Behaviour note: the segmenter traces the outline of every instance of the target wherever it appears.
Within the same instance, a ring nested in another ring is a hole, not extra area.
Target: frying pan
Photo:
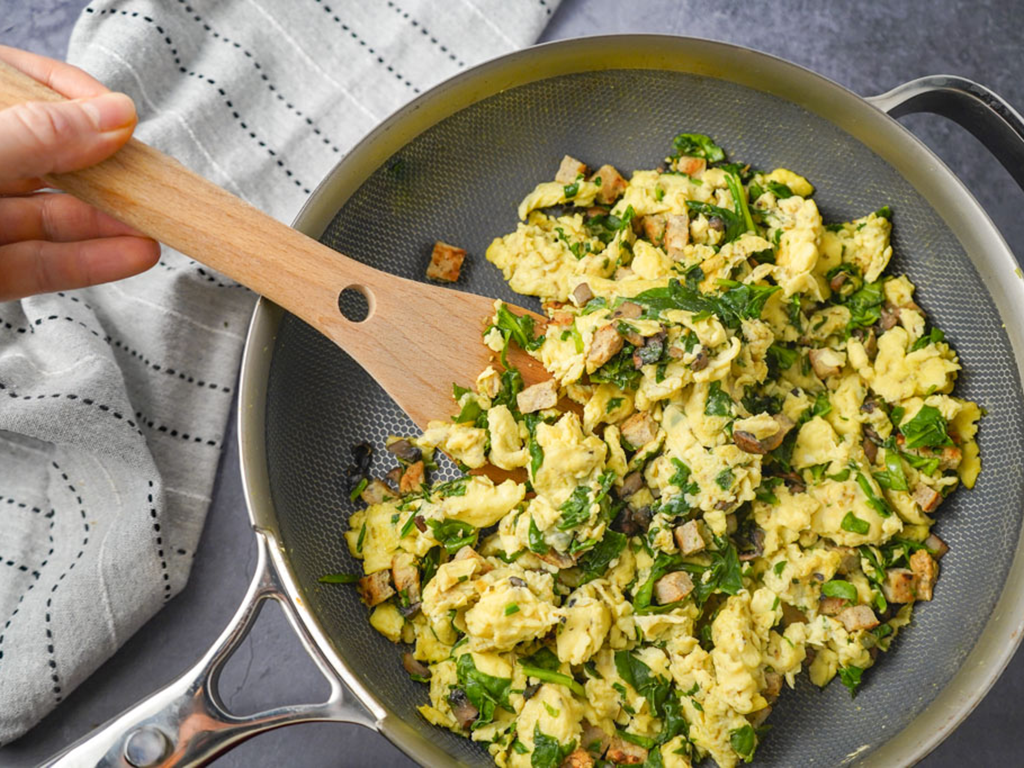
[[[839,684],[820,691],[805,680],[779,700],[756,760],[761,765],[906,765],[917,761],[949,734],[989,689],[1015,650],[1024,628],[1024,560],[1018,552],[1024,506],[1024,426],[1024,280],[1010,250],[978,203],[937,157],[892,118],[918,110],[939,113],[958,121],[983,140],[1024,187],[1024,121],[1008,104],[980,85],[948,75],[920,79],[868,100],[794,64],[740,47],[693,39],[644,35],[564,40],[505,56],[460,75],[420,97],[383,123],[344,159],[316,190],[294,224],[298,229],[368,264],[420,280],[431,244],[438,239],[459,244],[473,254],[460,287],[506,300],[517,299],[482,255],[491,238],[514,227],[516,202],[568,152],[591,164],[609,162],[627,172],[659,163],[675,134],[685,129],[710,134],[735,157],[760,168],[791,167],[817,184],[816,200],[827,221],[845,221],[888,204],[894,209],[894,272],[906,272],[920,290],[918,300],[955,345],[964,363],[957,394],[980,402],[989,412],[978,435],[985,467],[975,489],[956,493],[941,509],[938,530],[951,547],[934,600],[919,607],[914,621],[869,674],[855,703]],[[182,676],[56,757],[53,765],[200,765],[259,732],[301,721],[344,721],[374,728],[423,765],[490,764],[479,745],[427,724],[415,711],[427,693],[402,670],[398,648],[372,630],[354,589],[316,583],[324,573],[357,569],[341,537],[353,507],[341,482],[351,445],[367,440],[380,448],[388,434],[414,433],[413,424],[348,356],[305,324],[262,299],[252,318],[241,375],[239,427],[243,481],[259,553],[255,577],[236,616],[206,655]],[[217,691],[218,675],[267,599],[277,600],[332,688],[327,702],[285,707],[242,717],[229,713]],[[437,477],[450,478],[455,468],[444,465]]]

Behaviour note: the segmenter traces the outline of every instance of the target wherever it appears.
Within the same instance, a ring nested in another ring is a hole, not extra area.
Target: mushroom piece
[[[623,478],[623,482],[618,494],[622,498],[627,498],[640,490],[644,485],[644,479],[640,471],[635,471],[628,474]]]
[[[386,447],[386,450],[394,455],[399,459],[408,463],[414,463],[422,458],[422,450],[416,446],[408,439],[400,439],[389,443]]]
[[[662,605],[681,601],[691,593],[694,587],[693,581],[688,573],[684,571],[675,571],[660,578],[653,584],[653,595],[655,603]]]
[[[663,330],[651,336],[642,339],[642,345],[637,348],[633,354],[633,363],[635,368],[640,369],[643,365],[655,363],[660,359],[664,350],[667,337],[667,332]]]
[[[594,294],[589,285],[585,282],[580,282],[575,288],[572,294],[575,304],[581,307],[594,298]]]
[[[610,317],[612,319],[638,319],[644,310],[638,303],[627,301],[615,308]]]
[[[752,549],[742,552],[738,554],[738,559],[743,562],[752,560],[763,555],[764,549],[765,531],[759,527],[754,527],[749,534],[749,542]]]
[[[887,602],[899,604],[912,603],[915,599],[915,575],[913,571],[905,568],[894,568],[886,570],[886,578],[881,587]]]
[[[558,399],[558,382],[553,379],[549,379],[526,388],[517,394],[517,404],[520,411],[525,414],[556,406]]]
[[[846,362],[845,354],[837,352],[824,346],[823,348],[813,349],[808,352],[808,356],[813,370],[815,374],[819,379],[824,380],[834,375],[838,375],[842,370]]]
[[[878,626],[880,622],[870,607],[866,605],[857,605],[848,607],[838,614],[836,617],[844,626],[848,632],[860,630],[869,630]]]
[[[390,572],[386,570],[381,570],[359,579],[356,586],[363,601],[368,607],[373,607],[383,602],[395,594],[390,581]]]
[[[733,435],[734,443],[744,451],[748,453],[763,455],[779,447],[791,429],[795,426],[793,421],[783,413],[773,414],[773,418],[779,426],[778,430],[773,434],[760,439],[751,433],[740,430],[734,431]]]
[[[916,595],[917,599],[927,601],[933,598],[933,588],[938,576],[938,565],[934,558],[926,551],[922,549],[916,551],[910,556],[909,560],[915,579]]]
[[[658,432],[658,426],[648,412],[638,412],[629,417],[620,427],[620,435],[633,447],[638,449],[654,440]]]
[[[942,496],[932,488],[923,484],[919,484],[914,490],[913,494],[913,498],[924,513],[932,513],[939,505],[942,500]]]
[[[871,464],[874,464],[876,460],[878,451],[878,447],[872,440],[865,438],[862,442],[862,447],[866,457]]]
[[[624,340],[611,323],[602,327],[595,332],[587,358],[588,367],[593,370],[603,365],[620,351],[624,344]]]
[[[677,545],[682,555],[689,556],[702,551],[706,548],[707,544],[702,528],[703,522],[696,520],[692,520],[674,529],[674,537]]]
[[[409,674],[428,679],[431,675],[430,669],[420,661],[414,658],[413,654],[409,652],[402,653],[403,666]]]
[[[552,547],[549,547],[548,551],[543,554],[538,554],[537,557],[541,560],[561,570],[571,568],[575,566],[576,560],[568,554],[560,552]]]
[[[472,704],[463,690],[459,688],[453,688],[448,697],[448,703],[453,715],[461,728],[468,730],[479,714],[479,710]]]
[[[703,346],[701,346],[692,360],[689,365],[690,369],[695,372],[705,369],[709,363],[709,356]]]
[[[425,479],[425,467],[424,462],[420,460],[408,466],[403,473],[399,483],[399,489],[401,493],[405,494],[417,491],[420,489]]]
[[[578,176],[586,176],[589,170],[585,164],[569,155],[565,155],[562,159],[554,179],[556,182],[567,185],[575,182]]]

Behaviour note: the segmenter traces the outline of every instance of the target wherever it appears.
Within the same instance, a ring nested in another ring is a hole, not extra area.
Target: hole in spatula
[[[338,301],[339,308],[343,316],[350,321],[357,323],[365,321],[371,312],[371,304],[366,289],[361,286],[350,286],[341,291]]]

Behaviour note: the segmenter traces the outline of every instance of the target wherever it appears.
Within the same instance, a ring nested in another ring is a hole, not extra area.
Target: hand
[[[0,302],[40,293],[78,288],[131,276],[151,267],[159,257],[159,245],[130,227],[67,194],[36,192],[47,184],[40,178],[47,174],[78,170],[102,161],[122,146],[130,137],[137,120],[134,105],[128,95],[113,93],[77,67],[1,45],[0,59],[73,100],[64,102],[32,102],[0,110]]]

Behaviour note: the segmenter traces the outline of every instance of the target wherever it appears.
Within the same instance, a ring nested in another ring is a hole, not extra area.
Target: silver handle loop
[[[258,559],[255,573],[242,604],[223,632],[199,662],[165,687],[136,704],[52,758],[44,765],[62,768],[93,766],[125,768],[164,768],[204,765],[239,743],[262,732],[295,723],[318,721],[348,722],[376,728],[376,718],[346,689],[298,618],[269,556],[270,543],[264,533],[257,530]],[[218,692],[218,679],[225,663],[248,634],[267,599],[278,601],[306,649],[330,684],[330,696],[322,703],[284,706],[241,717],[228,712]]]
[[[1024,117],[1002,97],[979,83],[955,75],[933,75],[912,80],[882,94],[865,98],[870,104],[896,118],[908,114],[927,112],[947,117],[962,126],[980,140],[1001,163],[1020,186],[1024,189]]]

